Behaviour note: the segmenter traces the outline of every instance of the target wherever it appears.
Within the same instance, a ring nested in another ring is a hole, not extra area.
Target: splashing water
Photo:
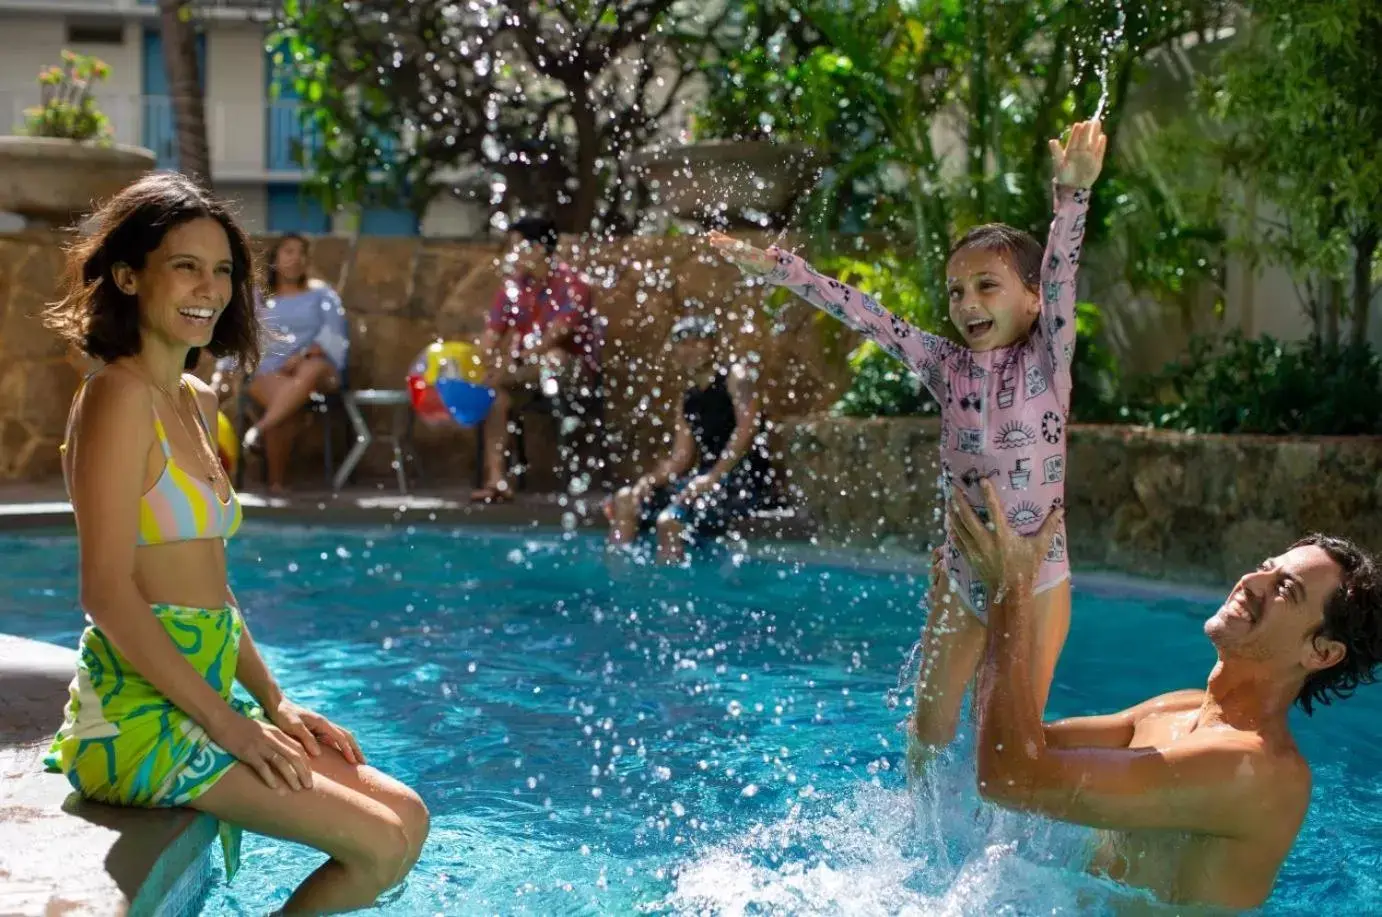
[[[1126,22],[1125,14],[1121,0],[1115,0],[1115,7],[1117,15],[1117,23],[1112,33],[1101,36],[1100,51],[1100,63],[1098,68],[1101,91],[1092,120],[1102,120],[1109,97],[1108,79],[1109,71],[1109,60],[1112,49],[1124,38]]]
[[[917,637],[926,582],[918,576],[860,570],[855,554],[780,551],[777,561],[710,551],[690,569],[657,570],[632,560],[611,564],[600,539],[550,533],[467,533],[423,526],[383,530],[247,526],[229,547],[237,592],[261,650],[288,695],[353,729],[373,763],[418,789],[433,812],[432,831],[418,867],[378,911],[387,917],[453,914],[989,915],[1168,914],[1138,895],[1082,873],[1091,832],[995,809],[976,797],[972,728],[908,787],[899,717],[884,701],[898,680],[897,653]],[[1333,913],[1369,913],[1381,892],[1372,841],[1382,829],[1380,699],[1361,693],[1329,714],[1292,725],[1317,777],[1312,811],[1265,914],[1305,914],[1327,896]],[[1070,637],[1052,692],[1051,716],[1104,712],[1204,677],[1214,656],[1199,627],[1209,604],[1086,592],[1081,579]],[[28,536],[0,539],[0,617],[11,632],[72,646],[81,627],[71,568],[75,539]],[[253,835],[245,839],[244,868],[232,885],[217,882],[202,913],[209,917],[270,913],[323,858],[300,847]]]

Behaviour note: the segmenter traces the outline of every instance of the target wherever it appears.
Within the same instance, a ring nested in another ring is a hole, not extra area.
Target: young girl
[[[746,273],[785,287],[865,334],[913,370],[941,406],[940,454],[947,501],[957,485],[982,518],[985,512],[980,480],[993,477],[998,484],[1009,523],[1026,535],[1037,531],[1049,511],[1063,504],[1070,369],[1075,343],[1075,282],[1090,188],[1100,171],[1106,141],[1098,121],[1077,123],[1065,148],[1056,139],[1049,142],[1055,161],[1054,214],[1045,251],[1031,235],[999,223],[972,228],[951,250],[947,267],[949,315],[967,346],[918,330],[889,312],[868,295],[819,274],[805,262],[775,247],[764,251],[714,232],[710,243]],[[913,721],[917,760],[953,739],[966,686],[973,677],[984,646],[988,595],[947,532],[946,544],[937,551]],[[1070,624],[1070,587],[1064,528],[1056,534],[1036,584],[1038,635],[1037,708],[1043,711],[1056,663]]]

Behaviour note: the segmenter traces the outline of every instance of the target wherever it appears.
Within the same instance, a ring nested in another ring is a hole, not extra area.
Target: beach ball
[[[419,353],[411,366],[406,378],[411,403],[416,414],[423,422],[432,425],[450,423],[455,417],[444,402],[436,386],[443,369],[457,373],[462,382],[477,383],[484,379],[484,371],[478,350],[471,342],[437,340]]]
[[[232,474],[238,461],[240,443],[233,425],[231,421],[224,412],[218,412],[218,427],[217,434],[218,456],[227,474]]]
[[[450,415],[459,425],[466,427],[473,426],[481,422],[488,414],[496,396],[492,388],[459,378],[438,378],[436,388],[442,401]]]

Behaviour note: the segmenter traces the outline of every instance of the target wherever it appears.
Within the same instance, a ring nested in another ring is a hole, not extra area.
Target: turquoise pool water
[[[964,743],[931,794],[909,797],[900,772],[902,709],[888,700],[919,629],[920,578],[716,554],[691,571],[660,571],[604,557],[598,540],[466,531],[248,527],[232,544],[233,585],[269,663],[290,695],[353,728],[373,762],[419,788],[434,814],[433,832],[418,869],[381,909],[384,914],[911,914],[944,915],[1124,913],[1140,900],[1078,872],[1086,832],[994,810],[976,801]],[[1315,771],[1314,807],[1266,913],[1375,913],[1382,890],[1382,688],[1293,723]],[[1073,630],[1051,697],[1054,714],[1104,712],[1165,689],[1201,685],[1214,656],[1199,627],[1216,603],[1172,598],[1131,599],[1077,586]],[[69,537],[0,537],[0,630],[72,644],[77,635],[75,542]],[[244,870],[230,888],[218,883],[203,914],[267,914],[321,859],[305,848],[247,837]]]

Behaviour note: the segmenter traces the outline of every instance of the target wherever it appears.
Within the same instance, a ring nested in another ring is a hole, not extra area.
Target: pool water
[[[372,762],[417,788],[433,813],[433,831],[417,868],[379,912],[400,915],[459,914],[1100,914],[1145,910],[1144,898],[1080,873],[1088,832],[994,809],[977,801],[964,736],[929,787],[909,796],[901,771],[908,690],[894,690],[919,631],[923,579],[829,565],[709,554],[690,570],[662,570],[607,555],[591,537],[443,529],[285,528],[250,524],[231,544],[233,586],[266,658],[288,695],[353,729]],[[1382,688],[1292,722],[1315,773],[1314,806],[1265,913],[1368,914],[1382,898]],[[1050,700],[1053,715],[1107,712],[1164,690],[1202,685],[1214,656],[1200,626],[1216,604],[1202,599],[1126,597],[1077,582],[1073,627]],[[75,542],[69,537],[0,537],[0,630],[72,645],[78,636]],[[231,887],[218,882],[202,912],[213,915],[267,914],[322,858],[308,849],[248,835],[242,872]]]

